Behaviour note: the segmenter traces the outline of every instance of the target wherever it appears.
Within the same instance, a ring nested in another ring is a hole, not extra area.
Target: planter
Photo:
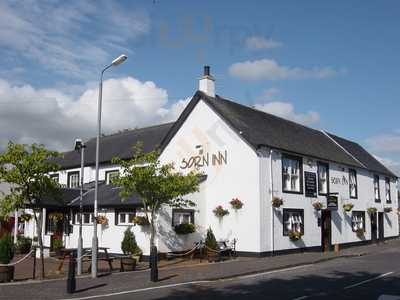
[[[323,203],[318,201],[316,202],[315,202],[312,204],[315,210],[319,211],[323,209]]]
[[[175,232],[180,235],[190,234],[195,232],[195,228],[194,224],[188,223],[181,223],[183,224],[176,225],[174,228]]]
[[[131,257],[124,257],[120,259],[121,267],[121,272],[128,271],[134,271],[136,268],[137,261],[135,258]]]
[[[300,240],[303,235],[304,234],[300,232],[290,231],[288,234],[289,237],[291,241],[296,241]]]
[[[346,204],[343,205],[343,209],[345,212],[349,212],[353,209],[354,205],[350,203]]]
[[[221,218],[229,214],[229,211],[225,209],[220,205],[216,207],[213,211],[216,217]]]
[[[373,207],[369,207],[368,209],[367,207],[367,212],[370,214],[376,213],[377,212],[377,208]]]
[[[364,238],[365,234],[365,231],[362,229],[358,229],[355,231],[357,236],[358,237],[361,239]]]
[[[237,198],[235,198],[231,200],[230,203],[233,209],[237,210],[242,208],[243,207],[243,203]]]
[[[106,216],[98,216],[97,219],[97,224],[104,225],[108,225],[108,220]]]
[[[217,252],[211,251],[207,249],[207,258],[208,262],[219,262],[220,260],[220,254]]]
[[[278,208],[283,205],[283,199],[278,197],[273,197],[272,202],[272,206],[276,208]]]
[[[0,266],[0,283],[7,282],[9,282],[13,280],[14,278],[14,266]]]

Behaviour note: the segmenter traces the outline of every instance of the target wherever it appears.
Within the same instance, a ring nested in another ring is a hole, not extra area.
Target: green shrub
[[[11,235],[7,234],[0,239],[0,263],[3,264],[9,264],[12,259],[14,255],[14,248],[13,241]]]
[[[24,254],[28,253],[30,251],[32,243],[32,240],[29,238],[22,236],[18,236],[17,238],[16,249],[19,253]]]
[[[218,246],[216,239],[211,228],[212,227],[208,228],[205,241],[205,245],[209,248],[215,250],[217,250]]]
[[[141,249],[140,248],[137,244],[134,233],[131,231],[131,227],[129,227],[125,230],[124,235],[124,237],[121,243],[121,248],[122,252],[126,255],[130,254],[131,255],[137,255],[142,253]]]
[[[53,242],[53,250],[57,251],[58,250],[62,249],[63,247],[63,243],[61,239],[54,239]]]
[[[190,223],[181,223],[183,224],[176,225],[174,228],[175,232],[178,234],[187,234],[194,233],[195,231],[195,225]]]

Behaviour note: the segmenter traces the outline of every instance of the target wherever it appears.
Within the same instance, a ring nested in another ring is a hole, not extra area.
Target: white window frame
[[[186,223],[187,224],[194,224],[194,211],[189,209],[173,209],[172,214],[172,226],[175,226]]]
[[[390,179],[391,178],[387,177],[385,179],[385,193],[386,203],[391,203],[391,188]]]
[[[119,171],[118,169],[115,169],[111,170],[105,171],[105,180],[106,184],[111,184],[111,179],[114,174],[115,174],[119,175]]]
[[[76,188],[80,186],[80,171],[72,171],[67,173],[67,182],[68,188]],[[74,177],[77,176],[77,178],[71,179]]]
[[[301,194],[303,193],[302,174],[302,157],[293,156],[285,154],[282,154],[282,191],[286,193],[296,193]]]
[[[354,232],[358,230],[365,230],[365,212],[361,211],[353,211],[352,214],[352,224],[351,222],[352,229]]]
[[[318,162],[317,166],[318,180],[318,194],[321,195],[327,195],[329,191],[329,164],[327,163],[322,162]],[[323,170],[325,172],[320,172]]]
[[[357,176],[357,171],[354,169],[349,169],[349,194],[350,198],[355,199],[357,199],[358,195],[358,191]],[[354,175],[354,179],[353,177],[352,175]]]
[[[90,212],[83,212],[82,215],[82,225],[92,225],[94,220],[94,214]],[[74,213],[73,224],[78,225],[79,225],[79,212]],[[90,214],[89,218],[89,222],[85,222],[85,215],[89,215]]]
[[[135,212],[131,211],[119,211],[117,215],[118,220],[117,224],[120,225],[134,225],[134,219],[132,219],[136,216]],[[122,215],[124,215],[124,219],[125,219],[122,223],[121,218]],[[132,217],[131,221],[129,221],[130,217],[129,219],[130,214]]]
[[[373,177],[374,193],[375,202],[381,202],[380,193],[380,186],[379,184],[380,180],[379,175],[376,175],[376,173]]]

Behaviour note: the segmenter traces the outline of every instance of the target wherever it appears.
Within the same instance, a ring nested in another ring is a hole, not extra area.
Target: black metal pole
[[[153,282],[157,282],[158,280],[158,263],[157,252],[157,248],[158,247],[154,246],[151,248],[150,255],[150,269],[151,267],[150,274],[150,280]]]
[[[36,277],[36,256],[37,248],[35,245],[33,253],[33,272],[32,276],[35,281]]]
[[[76,281],[75,272],[76,252],[74,251],[72,251],[71,256],[70,254],[68,273],[67,284],[67,293],[70,294],[74,293],[76,289]]]

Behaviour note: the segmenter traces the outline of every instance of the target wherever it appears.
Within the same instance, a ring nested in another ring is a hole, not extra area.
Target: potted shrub
[[[14,248],[12,239],[11,235],[7,234],[0,239],[0,264],[2,264],[6,265],[10,263],[14,255]],[[0,282],[9,282],[13,280],[14,276],[14,266],[0,266]]]
[[[289,231],[288,235],[290,239],[290,240],[295,241],[296,241],[300,240],[303,235],[303,233],[302,232],[294,231]]]
[[[319,211],[323,209],[323,203],[319,201],[317,201],[312,204],[315,210]]]
[[[150,224],[148,220],[145,216],[135,216],[133,220],[135,225],[145,226]]]
[[[29,238],[22,236],[18,236],[17,239],[16,248],[16,252],[19,254],[26,254],[30,251],[32,244],[32,240]]]
[[[205,243],[207,256],[208,262],[215,262],[220,260],[220,256],[218,250],[218,245],[215,237],[211,228],[208,228],[206,235]]]
[[[213,211],[216,217],[221,218],[229,214],[229,211],[226,209],[225,209],[220,205],[216,207]]]
[[[121,269],[125,271],[131,271],[135,270],[137,262],[139,262],[141,258],[142,254],[142,252],[140,248],[137,244],[134,233],[132,231],[130,226],[125,230],[124,235],[124,237],[121,243],[121,248],[122,252],[126,255],[128,255],[131,257],[127,257],[121,258]]]
[[[365,231],[363,229],[359,228],[360,229],[356,229],[356,232],[355,230],[357,237],[361,238],[360,239],[364,237],[365,233]]]
[[[61,256],[61,249],[63,249],[63,243],[61,239],[59,238],[53,240],[53,250],[56,254],[57,256]]]
[[[343,210],[346,212],[350,212],[353,208],[355,206],[351,203],[346,203],[348,204],[343,204]]]
[[[243,207],[243,203],[237,198],[233,198],[230,202],[231,205],[233,209],[237,210],[242,208]]]
[[[385,213],[390,213],[392,211],[392,207],[385,207],[384,210]]]
[[[174,229],[176,233],[181,235],[190,234],[195,232],[195,225],[190,223],[184,223],[174,226]]]
[[[369,207],[368,209],[367,207],[367,212],[370,214],[376,213],[377,212],[377,208],[373,207]]]
[[[270,202],[272,202],[272,206],[276,208],[278,208],[283,205],[283,199],[278,197],[273,197],[272,201]]]

